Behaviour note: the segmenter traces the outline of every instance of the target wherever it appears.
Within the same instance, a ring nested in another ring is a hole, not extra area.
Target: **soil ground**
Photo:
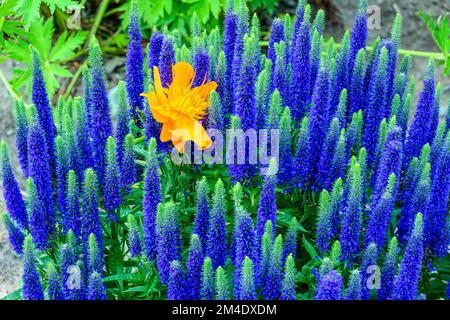
[[[381,12],[381,29],[369,31],[369,41],[373,41],[378,35],[385,37],[389,34],[395,14],[400,13],[403,17],[402,48],[414,50],[439,52],[424,24],[415,14],[420,11],[424,11],[435,16],[441,15],[450,10],[450,0],[369,0],[369,4],[379,5]],[[17,289],[23,268],[19,258],[12,252],[4,226],[0,221],[0,298]],[[315,3],[327,3],[324,7],[327,12],[328,22],[325,29],[327,36],[333,36],[338,42],[346,29],[352,29],[353,19],[358,7],[358,0],[316,0]],[[22,186],[23,179],[19,169],[15,149],[15,132],[12,114],[12,100],[3,84],[0,82],[0,139],[4,139],[9,146],[13,165]],[[441,102],[441,115],[445,114],[447,101],[450,96],[450,77],[444,78],[442,74],[442,68],[438,67],[436,71],[436,80],[443,83],[443,98]],[[413,58],[412,71],[417,80],[417,93],[421,90],[424,71],[428,60],[421,58]],[[293,0],[280,1],[279,11],[284,14],[289,11],[295,10],[295,4]],[[6,61],[0,67],[9,79],[11,75],[10,71],[12,67],[11,61]],[[5,211],[2,193],[0,189],[0,213]],[[114,61],[119,59],[112,59],[112,61],[106,61],[114,70],[117,65]],[[119,77],[113,77],[115,82]]]

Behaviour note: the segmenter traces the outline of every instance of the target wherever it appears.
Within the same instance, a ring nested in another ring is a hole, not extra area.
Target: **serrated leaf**
[[[17,12],[16,16],[22,18],[22,21],[24,21],[26,25],[30,25],[35,21],[39,19],[40,15],[40,10],[41,0],[18,0],[16,5],[13,9]]]
[[[52,49],[50,54],[49,61],[54,62],[63,60],[75,54],[75,50],[79,48],[84,42],[87,36],[88,32],[79,32],[71,33],[67,38],[67,31],[64,31],[60,36],[54,45]]]
[[[30,27],[30,33],[27,37],[27,39],[32,46],[37,50],[42,58],[47,57],[52,45],[52,40],[54,33],[55,29],[54,31],[53,16],[46,21],[44,23],[42,18],[40,19],[31,26]]]

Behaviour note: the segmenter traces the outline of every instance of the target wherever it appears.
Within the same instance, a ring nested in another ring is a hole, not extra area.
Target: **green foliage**
[[[83,7],[75,0],[20,0],[15,1],[16,5],[14,8],[17,11],[16,16],[22,17],[22,21],[28,26],[32,26],[32,24],[40,19],[40,14],[41,4],[44,3],[48,8],[52,16],[57,8],[58,9],[64,12],[70,8],[76,8],[80,9]]]
[[[181,35],[186,36],[191,32],[187,27],[191,25],[191,17],[195,12],[198,17],[200,25],[206,26],[210,30],[218,23],[219,15],[224,9],[224,1],[220,0],[160,0],[156,1],[148,0],[137,0],[140,14],[140,20],[144,28],[151,28],[154,26],[161,28],[169,25],[172,29],[176,28]],[[127,1],[114,10],[122,12],[120,16],[122,29],[126,30],[129,23],[129,18],[131,11],[131,1]]]
[[[448,13],[442,16],[440,16],[434,21],[433,17],[423,12],[418,13],[419,17],[423,20],[432,34],[435,41],[444,56],[444,75],[446,76],[450,75],[450,26],[449,22]]]
[[[8,57],[31,67],[31,62],[30,45],[37,50],[42,60],[42,66],[49,96],[53,96],[54,92],[61,87],[56,77],[67,78],[73,77],[69,70],[66,62],[71,60],[76,55],[76,51],[82,46],[87,36],[87,32],[81,31],[68,33],[67,31],[62,32],[58,37],[55,37],[55,30],[53,18],[52,17],[45,21],[41,18],[35,21],[30,27],[28,31],[14,41],[10,40],[5,42],[4,52]],[[30,67],[22,69],[18,68],[13,70],[14,78],[11,84],[17,92],[24,86],[30,83],[32,75]]]
[[[14,20],[7,18],[15,15],[14,7],[16,2],[13,0],[5,0],[0,7],[0,48],[3,48],[5,44],[5,37],[11,38],[15,38],[20,35],[24,35],[26,33],[24,29],[23,31],[24,23],[21,21]]]

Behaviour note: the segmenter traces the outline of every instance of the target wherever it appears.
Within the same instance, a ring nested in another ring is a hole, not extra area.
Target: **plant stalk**
[[[18,95],[15,93],[11,86],[9,82],[6,78],[3,72],[0,67],[0,78],[4,84],[6,88],[11,95],[14,99],[20,99]]]
[[[402,55],[408,55],[416,57],[427,58],[433,58],[436,60],[445,61],[445,57],[442,53],[434,52],[419,51],[403,49],[398,49],[398,53]],[[260,46],[263,47],[267,47],[269,43],[268,41],[260,41]],[[365,48],[368,52],[372,51],[372,47],[369,46]],[[340,47],[340,43],[336,43],[335,46]]]
[[[107,8],[110,2],[110,0],[102,0],[102,1],[99,7],[95,18],[94,23],[91,29],[88,37],[86,42],[85,43],[84,47],[86,48],[88,45],[93,36],[95,36],[96,32],[100,25]]]

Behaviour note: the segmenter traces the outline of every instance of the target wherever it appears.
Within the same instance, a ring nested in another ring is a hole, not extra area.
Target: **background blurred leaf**
[[[5,53],[11,58],[26,65],[26,69],[14,69],[13,72],[15,76],[12,82],[15,89],[19,89],[31,81],[31,62],[29,45],[33,46],[40,54],[42,61],[42,66],[49,96],[52,97],[54,93],[61,85],[56,77],[67,78],[73,76],[65,62],[72,57],[84,42],[87,36],[87,32],[83,31],[71,32],[65,31],[53,42],[55,30],[52,16],[45,23],[42,18],[34,22],[27,33],[19,39],[15,41],[9,41],[5,43]]]
[[[443,16],[439,16],[436,20],[431,16],[423,12],[418,13],[419,17],[423,20],[432,34],[433,38],[440,49],[444,56],[445,61],[444,74],[446,76],[450,75],[450,56],[449,58],[450,50],[450,27],[448,17],[448,13]]]
[[[31,26],[35,21],[39,20],[40,16],[40,8],[43,1],[47,5],[49,9],[51,14],[53,14],[56,8],[57,8],[64,12],[70,7],[77,8],[82,8],[78,1],[70,0],[17,0],[14,9],[17,11],[16,16],[22,17],[22,21],[27,25]]]

